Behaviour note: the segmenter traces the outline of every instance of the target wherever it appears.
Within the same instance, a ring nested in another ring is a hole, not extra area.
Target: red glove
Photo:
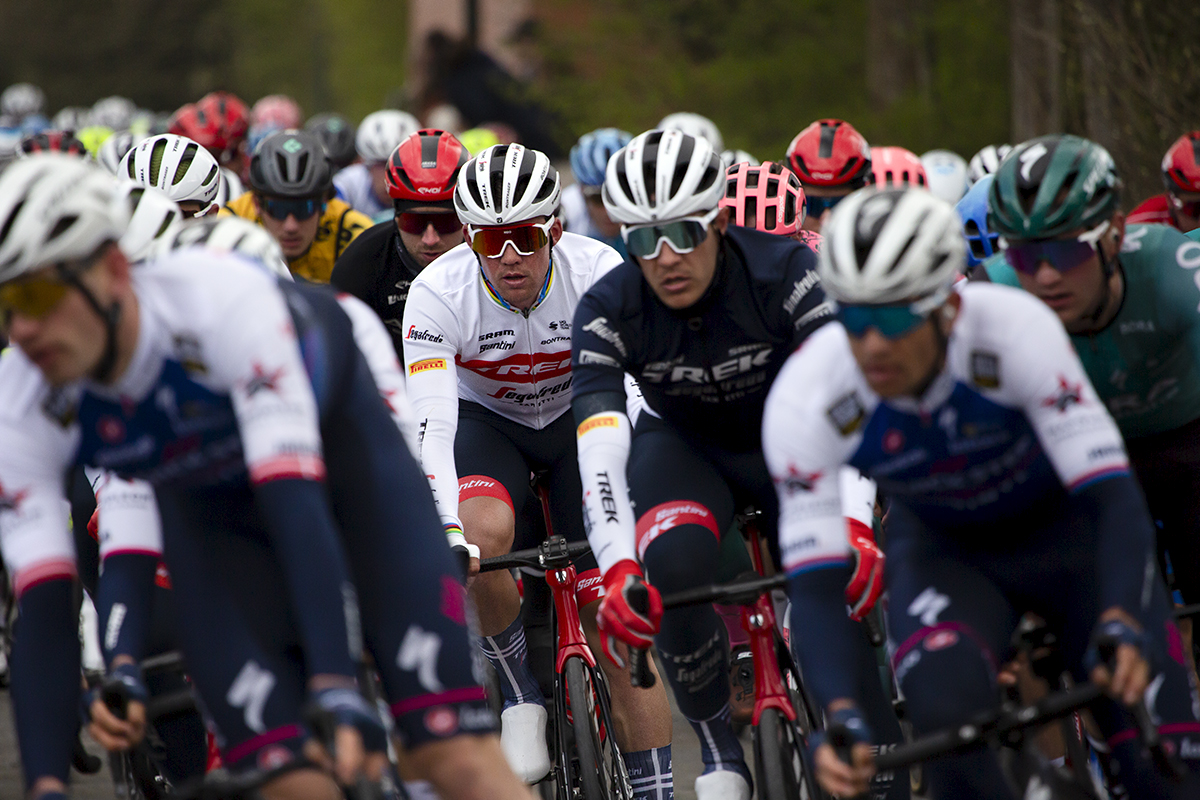
[[[604,654],[621,669],[626,666],[617,654],[613,640],[617,638],[632,648],[647,649],[652,645],[652,636],[658,632],[663,611],[661,597],[657,589],[645,582],[641,569],[634,560],[625,559],[612,566],[603,577],[605,593],[597,613],[597,620]],[[648,593],[649,607],[646,614],[635,611],[630,605],[627,594],[630,589],[639,584],[644,585]]]
[[[856,620],[860,620],[873,608],[883,591],[884,585],[884,567],[885,557],[875,542],[873,529],[856,519],[847,519],[848,527],[848,537],[854,559],[854,570],[845,590],[845,598],[851,609],[851,617]]]

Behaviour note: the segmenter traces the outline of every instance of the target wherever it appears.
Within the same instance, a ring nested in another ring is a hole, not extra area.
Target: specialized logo
[[[857,395],[857,391],[852,390],[835,401],[826,411],[828,417],[843,436],[849,436],[860,428],[865,418],[865,411]]]
[[[951,602],[949,597],[940,593],[933,587],[927,587],[911,602],[907,609],[907,613],[911,616],[919,618],[922,624],[927,627],[932,627],[938,623],[938,616],[950,606]]]
[[[252,368],[252,375],[246,383],[244,390],[247,397],[253,397],[263,390],[274,392],[279,392],[278,384],[284,373],[284,367],[268,372],[259,363],[253,363]]]
[[[1082,383],[1070,384],[1064,376],[1060,374],[1058,391],[1052,396],[1043,400],[1041,404],[1044,407],[1054,407],[1062,414],[1073,405],[1079,405],[1083,403],[1082,392]]]
[[[231,707],[243,709],[245,726],[259,735],[267,730],[263,718],[263,711],[271,693],[276,684],[276,679],[272,672],[259,666],[255,661],[251,660],[246,662],[232,683],[226,695],[226,701]]]
[[[424,691],[432,693],[442,692],[446,689],[438,677],[437,670],[438,657],[442,643],[441,637],[436,633],[423,630],[420,626],[414,624],[406,632],[397,654],[396,663],[401,670],[415,672],[418,680]]]
[[[570,352],[565,350],[555,353],[520,353],[498,360],[486,360],[480,359],[462,360],[461,356],[456,358],[457,365],[489,379],[498,381],[533,384],[552,380],[559,377],[569,375],[571,363]]]
[[[620,428],[619,419],[613,414],[591,416],[578,426],[577,431],[577,438],[581,438],[585,434],[598,428]]]
[[[407,340],[426,341],[437,343],[443,342],[444,338],[441,334],[431,332],[427,330],[417,330],[415,325],[411,325],[405,337]]]
[[[446,360],[441,358],[432,358],[415,362],[409,366],[409,372],[410,376],[423,372],[433,370],[444,370],[448,367]]]
[[[999,362],[998,356],[989,352],[976,350],[971,352],[970,361],[971,380],[979,387],[989,389],[995,389],[1000,387]]]
[[[1049,152],[1045,145],[1039,142],[1029,148],[1019,155],[1021,166],[1020,170],[1022,179],[1027,182],[1031,181],[1031,176],[1032,170],[1039,160]]]
[[[654,383],[677,383],[710,384],[716,381],[724,381],[769,365],[773,351],[769,344],[761,343],[755,353],[745,353],[714,365],[710,369],[669,362],[656,362],[646,365],[640,377]]]

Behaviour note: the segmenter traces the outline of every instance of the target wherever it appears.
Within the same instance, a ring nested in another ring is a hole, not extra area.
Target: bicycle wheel
[[[608,701],[607,687],[601,674],[578,657],[568,658],[564,669],[571,708],[571,724],[574,734],[578,768],[578,784],[582,800],[631,800],[632,792],[619,749],[614,740]]]
[[[762,713],[758,726],[754,729],[753,744],[757,786],[762,800],[793,800],[805,796],[811,797],[806,786],[803,796],[801,792],[804,765],[801,750],[804,746],[793,724],[775,708],[768,708]]]

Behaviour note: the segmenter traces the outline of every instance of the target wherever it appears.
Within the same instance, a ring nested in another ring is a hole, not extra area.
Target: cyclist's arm
[[[638,559],[633,510],[629,501],[626,471],[631,442],[631,425],[626,414],[625,371],[628,346],[611,322],[616,316],[603,314],[593,292],[583,297],[574,315],[572,343],[572,410],[577,426],[578,455],[588,539],[602,574],[618,561]]]
[[[816,256],[808,247],[799,247],[792,253],[785,279],[778,290],[782,309],[791,328],[791,350],[799,347],[809,335],[833,318],[832,306],[826,299],[824,291],[817,276],[816,265]]]
[[[854,636],[861,636],[848,616],[844,594],[852,568],[839,476],[852,442],[833,428],[810,387],[819,386],[829,377],[816,359],[800,357],[815,355],[810,348],[792,355],[773,385],[764,409],[763,452],[777,490],[780,506],[779,532],[782,566],[789,576],[789,593],[792,603],[791,622],[805,681],[824,708],[839,700],[857,702]]]
[[[430,482],[440,518],[448,535],[455,537],[463,535],[458,512],[458,478],[454,457],[454,446],[458,417],[458,383],[455,357],[459,351],[459,324],[454,314],[430,283],[418,278],[411,286],[403,321],[403,329],[419,331],[422,335],[407,338],[404,349],[408,394],[419,430],[420,461]]]
[[[103,566],[98,580],[96,604],[105,662],[111,668],[118,657],[125,656],[135,664],[146,657],[155,579],[162,552],[162,529],[153,488],[145,481],[124,479],[106,473],[97,485],[99,555]]]
[[[1161,226],[1136,226],[1128,229],[1123,250],[1135,252],[1152,237],[1163,262],[1154,264],[1156,280],[1157,302],[1160,318],[1157,323],[1179,332],[1191,355],[1194,369],[1200,370],[1200,285],[1197,281],[1197,269],[1200,265],[1200,242],[1193,241],[1174,229]]]
[[[1013,337],[1001,361],[1000,391],[1014,391],[1063,485],[1086,504],[1099,534],[1100,608],[1119,607],[1134,615],[1141,607],[1145,585],[1155,572],[1146,568],[1154,555],[1154,530],[1136,481],[1132,476],[1120,433],[1091,384],[1055,314],[1038,302],[1025,302],[1024,311],[1011,316],[1010,329],[1021,334]]]
[[[284,571],[310,675],[353,676],[355,670],[347,619],[353,595],[327,493],[316,400],[300,354],[292,320],[278,286],[263,274],[261,284],[234,287],[229,300],[212,321],[211,376],[217,387],[228,391],[240,431],[249,478],[275,552]]]

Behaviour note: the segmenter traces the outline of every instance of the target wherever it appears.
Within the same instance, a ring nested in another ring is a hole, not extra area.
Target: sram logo
[[[702,384],[729,379],[757,368],[768,365],[773,351],[768,345],[763,345],[763,349],[755,353],[747,353],[714,365],[710,371],[702,367],[694,367],[682,365],[649,365],[640,377],[654,383],[675,382],[686,382]],[[651,370],[651,366],[659,368]]]
[[[515,354],[499,360],[486,360],[480,359],[464,360],[456,358],[458,365],[489,379],[511,383],[538,383],[570,374],[571,360],[570,350],[546,354]]]

